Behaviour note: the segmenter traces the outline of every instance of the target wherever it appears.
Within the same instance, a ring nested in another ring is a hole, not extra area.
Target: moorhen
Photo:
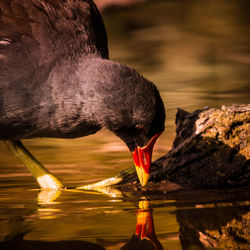
[[[89,0],[0,0],[0,139],[5,141],[6,145],[15,150],[25,150],[19,156],[25,154],[23,161],[28,168],[33,169],[35,158],[25,149],[20,140],[30,138],[40,137],[69,138],[83,137],[95,133],[102,128],[107,128],[124,141],[132,153],[139,180],[144,187],[147,183],[149,178],[153,145],[164,129],[165,113],[163,102],[155,85],[132,69],[117,62],[109,60],[106,30],[100,14],[93,1]],[[44,178],[42,187],[55,188],[51,181]],[[43,173],[42,166],[36,163],[34,175],[40,176],[39,171]]]

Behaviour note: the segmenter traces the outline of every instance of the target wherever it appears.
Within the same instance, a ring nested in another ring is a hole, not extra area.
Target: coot
[[[69,138],[81,137],[96,133],[102,128],[107,128],[124,141],[132,153],[140,181],[143,186],[147,183],[149,176],[153,145],[164,129],[165,113],[163,102],[155,85],[132,69],[117,62],[109,60],[106,31],[101,16],[92,0],[0,0],[0,139],[11,142],[17,146],[21,139],[40,137]]]

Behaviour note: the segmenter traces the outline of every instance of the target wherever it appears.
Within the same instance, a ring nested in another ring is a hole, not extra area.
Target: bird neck
[[[134,81],[128,80],[132,78],[139,77],[139,74],[135,71],[119,63],[98,57],[94,57],[86,58],[85,56],[84,60],[80,61],[78,65],[78,73],[80,76],[82,89],[85,94],[86,102],[88,106],[88,111],[91,110],[91,115],[100,126],[105,127],[113,131],[119,126],[132,120],[133,119],[129,119],[132,112],[131,98],[134,88]]]

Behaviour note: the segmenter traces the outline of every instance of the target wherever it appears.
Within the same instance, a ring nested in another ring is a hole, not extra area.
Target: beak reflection
[[[163,248],[156,236],[155,231],[152,212],[153,211],[150,207],[150,203],[148,200],[142,199],[139,203],[138,207],[139,207],[136,213],[136,218],[137,220],[135,232],[131,239],[120,249],[124,250],[143,249],[162,250]]]

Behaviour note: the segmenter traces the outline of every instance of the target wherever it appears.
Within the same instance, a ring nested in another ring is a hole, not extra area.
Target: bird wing
[[[104,58],[108,58],[107,38],[105,28],[101,16],[94,3],[90,0],[81,1],[71,0],[0,0],[0,81],[11,82],[21,78],[30,80],[36,77],[40,78],[45,76],[53,65],[57,62],[66,57],[74,57],[83,56],[89,54],[96,54]],[[45,75],[43,76],[34,73],[37,69]]]
[[[49,83],[45,84],[53,68],[59,65],[65,65],[65,62],[74,63],[74,58],[84,57],[89,54],[94,54],[104,58],[108,58],[108,53],[106,31],[100,14],[92,0],[0,0],[0,134],[6,135],[6,130],[10,136],[20,133],[24,134],[26,127],[28,132],[32,130],[30,126],[38,123],[38,117],[44,102],[44,96],[49,98],[50,88],[54,88]],[[47,113],[52,112],[53,106],[51,107],[46,104]]]

